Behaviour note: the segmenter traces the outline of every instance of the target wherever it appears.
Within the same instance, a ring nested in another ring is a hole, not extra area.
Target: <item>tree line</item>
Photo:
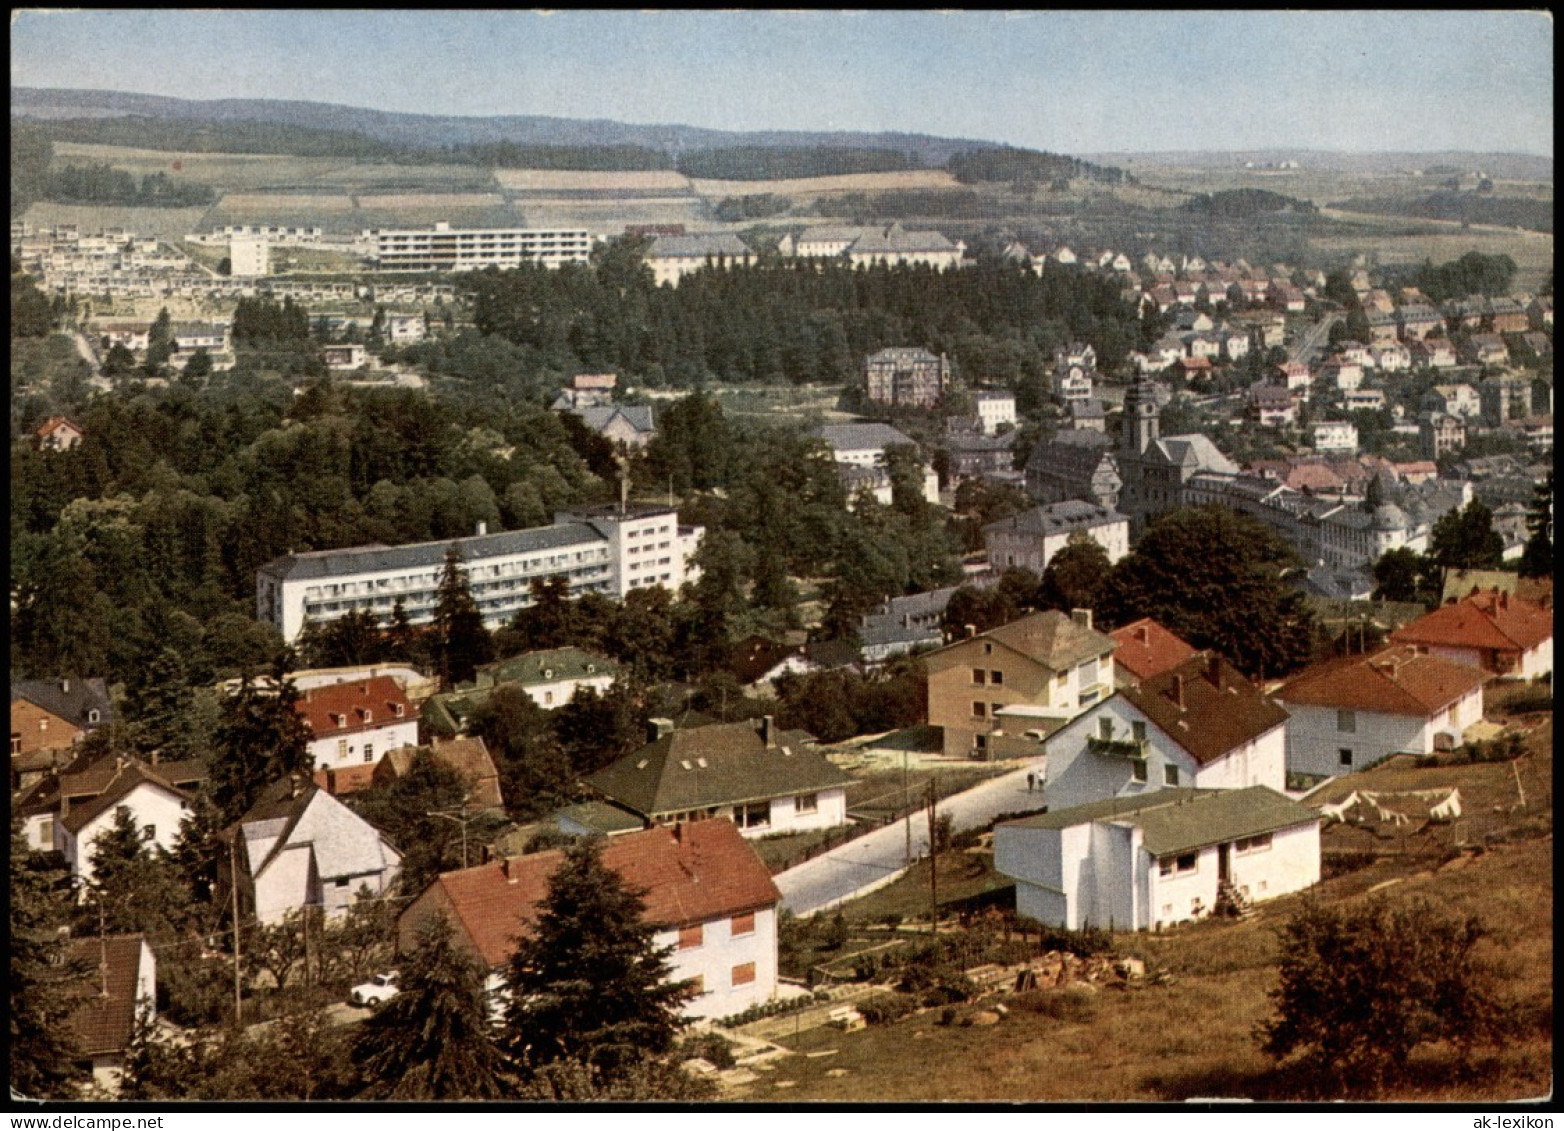
[[[210,205],[216,198],[216,191],[209,185],[182,180],[176,181],[161,172],[144,175],[139,180],[131,173],[104,163],[84,166],[67,165],[62,169],[49,172],[34,181],[35,198],[58,203],[177,208]]]

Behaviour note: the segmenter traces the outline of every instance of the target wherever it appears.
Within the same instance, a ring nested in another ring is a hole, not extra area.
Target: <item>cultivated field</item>
[[[494,178],[507,190],[532,192],[609,190],[633,190],[651,192],[688,191],[691,185],[690,180],[678,172],[668,170],[628,171],[598,171],[519,169],[495,169]]]
[[[692,179],[690,183],[699,195],[715,198],[763,194],[803,196],[835,195],[854,192],[865,193],[905,190],[949,189],[962,187],[949,172],[942,170],[907,170],[763,181],[744,181]]]
[[[388,210],[467,209],[499,206],[505,204],[504,197],[494,193],[425,193],[416,194],[364,195],[357,197],[358,206],[364,209]]]
[[[243,215],[253,213],[262,221],[279,210],[294,214],[305,213],[335,214],[352,210],[355,205],[351,196],[295,193],[228,193],[217,204],[224,212]]]
[[[1340,235],[1317,237],[1312,241],[1319,250],[1329,253],[1373,252],[1381,265],[1415,264],[1430,259],[1437,263],[1453,260],[1472,250],[1490,255],[1507,254],[1517,263],[1517,273],[1512,285],[1514,290],[1535,291],[1552,271],[1554,243],[1553,234],[1476,224],[1463,228],[1458,222],[1401,218],[1327,210],[1328,217],[1359,228],[1363,235]]]
[[[203,229],[210,209],[206,207],[178,208],[174,209],[35,203],[28,208],[23,216],[24,222],[33,227],[46,227],[64,224],[75,225],[84,232],[102,228],[117,227],[170,242],[182,240],[185,234]]]

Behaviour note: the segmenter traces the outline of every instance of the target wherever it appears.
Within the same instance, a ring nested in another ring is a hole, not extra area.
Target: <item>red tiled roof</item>
[[[1178,666],[1119,693],[1189,752],[1201,766],[1210,764],[1242,744],[1253,741],[1286,721],[1287,713],[1222,657],[1210,652],[1199,652]]]
[[[601,850],[603,863],[644,894],[646,921],[659,928],[697,923],[772,906],[782,899],[766,866],[730,821],[714,818],[677,827],[659,827],[610,839]],[[442,892],[453,919],[490,967],[502,966],[511,957],[516,936],[526,931],[537,916],[537,906],[547,895],[550,878],[564,857],[561,851],[549,851],[442,874],[404,914],[404,920],[440,906],[439,900],[425,901],[432,891]]]
[[[376,676],[307,690],[295,701],[295,708],[306,721],[315,737],[350,733],[418,718],[418,709],[410,703],[400,686],[390,676]],[[404,713],[399,717],[396,711],[398,705]]]
[[[1429,655],[1420,654],[1412,646],[1391,646],[1370,655],[1344,657],[1312,666],[1279,689],[1276,696],[1285,702],[1370,711],[1379,713],[1423,717],[1434,716],[1462,697],[1481,686],[1489,677],[1480,670]]]
[[[313,771],[313,780],[317,786],[334,796],[340,796],[349,794],[370,788],[378,764],[354,765]]]
[[[129,1043],[134,1027],[136,1008],[136,988],[144,936],[136,934],[104,938],[79,938],[69,942],[68,957],[90,971],[91,996],[70,1015],[68,1025],[75,1034],[80,1052],[88,1056],[124,1051]]]
[[[1490,590],[1475,593],[1457,602],[1446,605],[1396,630],[1391,637],[1394,642],[1462,648],[1477,648],[1525,652],[1552,638],[1552,614],[1522,599]]]
[[[82,428],[64,416],[51,416],[35,429],[35,435],[41,438],[46,437],[51,434],[60,426],[67,426],[79,435],[84,433]]]
[[[502,808],[503,802],[496,767],[481,737],[436,740],[429,747],[403,746],[391,750],[372,768],[375,780],[391,782],[407,773],[420,749],[428,749],[437,761],[454,770],[470,783],[466,803],[477,808]]]
[[[1137,680],[1145,680],[1172,669],[1196,654],[1196,649],[1151,618],[1144,618],[1109,633],[1110,637],[1119,643],[1119,647],[1114,653],[1114,660]]]

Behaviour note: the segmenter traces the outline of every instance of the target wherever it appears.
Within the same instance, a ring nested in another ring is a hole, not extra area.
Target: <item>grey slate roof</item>
[[[587,783],[613,801],[647,817],[761,800],[849,785],[853,780],[816,751],[785,743],[766,747],[756,726],[748,721],[675,731],[634,752],[586,779]]]
[[[267,563],[258,571],[278,580],[295,580],[349,576],[367,572],[399,571],[442,567],[448,550],[454,543],[464,563],[483,558],[540,551],[589,541],[606,540],[604,534],[586,523],[568,522],[546,527],[396,546],[372,545],[286,555]]]
[[[1125,516],[1113,510],[1082,500],[1076,499],[1038,507],[984,526],[983,533],[1007,531],[1047,536],[1077,530],[1083,530],[1128,520]]]
[[[570,410],[589,428],[600,433],[606,429],[616,416],[621,416],[639,432],[654,432],[653,406],[619,406],[609,405],[584,407]]]
[[[1163,437],[1157,443],[1170,462],[1178,466],[1205,471],[1216,471],[1236,475],[1240,470],[1236,464],[1219,450],[1209,437],[1196,433]]]
[[[614,804],[600,801],[589,801],[561,808],[551,817],[562,830],[567,822],[605,835],[620,832],[635,831],[645,827],[645,820]]]
[[[892,426],[882,423],[873,422],[851,424],[825,425],[816,429],[814,433],[835,451],[853,451],[897,445],[911,445],[915,443],[907,436]]]
[[[105,680],[101,678],[59,680],[12,680],[10,684],[11,702],[24,699],[77,726],[86,729],[109,724],[116,720]],[[89,721],[92,710],[98,711],[97,722]]]
[[[753,255],[752,250],[738,237],[730,233],[711,233],[657,237],[647,253],[647,258],[692,258],[741,257]]]
[[[1235,790],[1213,790],[1180,788],[1160,789],[1149,794],[1103,800],[1006,823],[1009,828],[1060,829],[1097,821],[1132,824],[1142,829],[1145,849],[1153,855],[1162,856],[1280,830],[1318,820],[1318,813],[1262,785]]]
[[[480,688],[509,683],[527,685],[616,674],[619,667],[613,660],[573,646],[557,649],[532,651],[505,660],[478,666],[475,686]]]

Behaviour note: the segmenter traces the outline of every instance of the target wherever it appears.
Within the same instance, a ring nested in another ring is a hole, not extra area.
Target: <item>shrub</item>
[[[858,1003],[856,1008],[866,1023],[871,1025],[888,1024],[915,1012],[918,1007],[917,1002],[910,996],[894,993],[885,993],[872,996]]]
[[[1031,990],[1015,995],[1011,1001],[1014,1008],[1065,1022],[1085,1022],[1091,1020],[1095,1012],[1095,997],[1088,993],[1064,987],[1041,990]]]
[[[687,1059],[699,1057],[705,1059],[720,1070],[732,1069],[736,1063],[732,1043],[715,1032],[707,1032],[686,1038],[679,1044],[678,1053],[680,1058]]]
[[[1107,929],[1091,927],[1075,930],[1057,927],[1044,926],[1039,942],[1040,948],[1045,951],[1053,950],[1072,953],[1080,957],[1089,957],[1100,954],[1112,953],[1114,949],[1112,934]]]

